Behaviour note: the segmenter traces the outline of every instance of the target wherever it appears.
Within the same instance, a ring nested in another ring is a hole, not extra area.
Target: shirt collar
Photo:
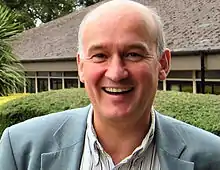
[[[94,156],[95,161],[94,159],[96,165],[98,164],[99,160],[99,152],[104,153],[104,149],[103,148],[99,142],[93,124],[93,108],[91,105],[91,108],[90,108],[87,120],[87,135],[89,143],[88,142],[91,151]],[[137,156],[137,155],[141,155],[144,151],[146,151],[149,146],[152,142],[154,137],[155,129],[155,111],[153,107],[152,106],[151,113],[151,124],[148,132],[142,142],[141,145],[136,148],[131,155],[121,161],[123,162],[127,162],[127,160]]]

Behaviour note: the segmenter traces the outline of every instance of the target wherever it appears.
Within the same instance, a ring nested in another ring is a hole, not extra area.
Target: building
[[[197,0],[193,1],[189,0],[135,0],[141,3],[156,8],[164,24],[165,36],[166,34],[167,47],[172,50],[172,69],[166,81],[159,82],[159,89],[168,90],[186,91],[196,93],[211,93],[220,94],[220,6],[219,0]],[[85,8],[45,24],[39,27],[28,30],[19,35],[13,43],[13,48],[19,59],[25,68],[28,85],[24,88],[23,92],[39,92],[54,89],[58,89],[74,87],[81,87],[84,85],[79,82],[77,74],[76,58],[77,46],[77,37],[78,27],[82,19],[86,13],[97,6],[98,4]]]

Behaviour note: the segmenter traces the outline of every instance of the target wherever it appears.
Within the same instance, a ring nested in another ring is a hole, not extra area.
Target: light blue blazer
[[[8,128],[3,133],[0,144],[0,170],[79,170],[83,150],[87,116],[90,106],[86,107],[52,114],[40,117],[34,118]],[[220,138],[210,133],[163,115],[156,113],[156,133],[155,137],[161,168],[163,170],[220,170]]]

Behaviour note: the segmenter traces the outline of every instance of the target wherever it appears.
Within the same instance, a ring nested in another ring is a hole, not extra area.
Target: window
[[[38,87],[38,92],[47,91],[48,91],[48,79],[43,78],[39,78],[37,79]]]
[[[168,73],[168,78],[185,78],[192,79],[192,71],[170,71],[169,75]]]
[[[68,72],[64,72],[64,77],[78,77],[78,72],[76,71],[71,71],[73,72],[70,71]]]
[[[220,95],[220,82],[213,84],[214,90],[214,94]]]
[[[50,79],[50,88],[54,90],[58,89],[62,89],[62,79]]]
[[[85,87],[84,82],[83,84],[80,80],[80,87],[83,88]]]
[[[220,79],[220,70],[206,70],[205,73],[205,78],[208,79]],[[201,71],[197,71],[196,74],[196,78],[201,78]]]
[[[188,92],[193,93],[193,86],[191,82],[186,82],[188,83],[180,84],[181,89],[179,90],[183,92]]]
[[[74,87],[77,88],[78,86],[78,79],[66,79],[64,80],[65,88],[70,88]]]
[[[26,92],[29,93],[35,93],[36,92],[35,87],[35,79],[33,78],[29,78],[27,79],[26,80]]]
[[[181,91],[180,85],[178,84],[173,84],[171,85],[170,86],[170,90],[175,91]]]
[[[158,84],[158,88],[156,89],[160,90],[163,90],[163,81],[159,81]]]
[[[215,94],[219,95],[220,93],[220,82],[205,82],[205,93],[210,94]],[[196,85],[197,85],[197,93],[201,93],[202,92],[201,83],[199,80]]]
[[[50,72],[50,76],[53,77],[62,77],[62,72]]]
[[[35,72],[26,72],[25,75],[31,77],[35,77]]]
[[[48,72],[37,72],[37,76],[41,76],[48,77]]]
[[[184,92],[188,92],[192,93],[193,91],[193,85],[191,81],[167,81],[167,90],[176,91]]]

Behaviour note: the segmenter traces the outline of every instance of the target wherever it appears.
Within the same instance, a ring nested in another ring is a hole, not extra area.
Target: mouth
[[[111,88],[107,87],[109,88],[106,87],[101,88],[107,93],[113,95],[117,95],[126,94],[130,92],[134,89],[133,87],[123,88]]]

